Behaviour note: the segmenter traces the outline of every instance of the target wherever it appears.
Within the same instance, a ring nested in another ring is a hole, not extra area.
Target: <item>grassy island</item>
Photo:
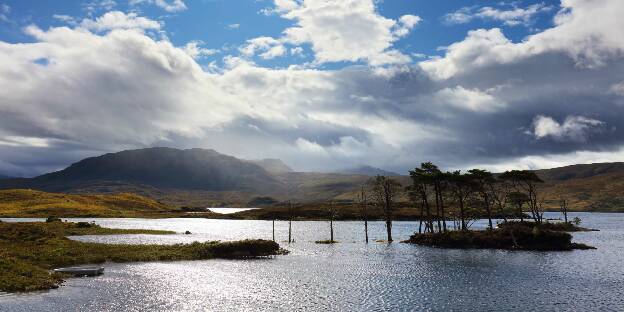
[[[65,237],[70,235],[141,234],[169,234],[173,232],[165,231],[110,229],[87,223],[49,222],[15,223],[0,222],[0,291],[9,292],[44,290],[58,287],[63,281],[64,276],[49,271],[53,268],[95,263],[112,262],[161,261],[186,260],[196,260],[218,258],[247,258],[266,257],[280,253],[280,246],[273,241],[261,240],[248,240],[232,242],[212,242],[170,245],[123,245],[77,242]]]
[[[338,241],[332,240],[318,240],[320,241],[315,241],[316,244],[334,244],[338,243]]]
[[[571,242],[572,236],[562,228],[572,228],[572,227],[555,224],[546,223],[538,224],[531,222],[507,222],[492,230],[475,231],[471,230],[459,231],[453,231],[430,233],[417,233],[411,236],[406,242],[421,245],[444,248],[469,249],[494,249],[517,250],[552,251],[567,251],[575,249],[596,249],[593,247]],[[576,231],[585,230],[570,224]]]

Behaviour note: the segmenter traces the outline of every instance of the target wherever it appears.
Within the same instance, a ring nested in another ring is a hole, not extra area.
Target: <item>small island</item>
[[[256,258],[273,256],[283,252],[277,243],[267,240],[246,240],[230,242],[196,242],[189,244],[163,245],[137,245],[89,243],[70,240],[65,236],[125,234],[176,234],[168,231],[115,229],[103,228],[95,224],[83,222],[73,223],[60,221],[50,218],[48,222],[28,222],[20,223],[0,222],[0,292],[21,292],[57,288],[67,276],[50,271],[54,268],[87,264],[110,262],[176,261],[185,260],[200,260],[218,258]]]
[[[420,245],[444,248],[467,249],[493,249],[516,250],[549,251],[567,251],[577,249],[596,249],[588,245],[571,242],[572,235],[565,232],[584,231],[591,231],[588,229],[582,228],[570,223],[540,223],[524,221],[509,221],[501,224],[496,228],[479,231],[471,230],[463,230],[429,233],[416,233],[404,242]]]

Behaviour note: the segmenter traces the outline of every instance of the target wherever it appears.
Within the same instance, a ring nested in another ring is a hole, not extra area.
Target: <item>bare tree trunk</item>
[[[333,222],[333,216],[331,220],[330,218],[330,241],[332,242],[334,241],[334,237]]]
[[[444,205],[443,201],[442,194],[440,194],[440,204],[441,216],[443,228],[443,231],[446,232],[447,230],[447,226],[445,214],[444,209]]]
[[[421,205],[419,221],[419,234],[422,233],[422,227],[424,212],[424,203],[422,199],[421,200]]]
[[[484,194],[484,199],[486,208],[487,216],[488,214],[489,229],[492,230],[493,228],[492,215],[491,208],[489,200],[489,198],[487,195],[487,193]]]
[[[292,241],[292,220],[289,220],[289,224],[288,237],[288,243],[290,244]]]
[[[441,214],[440,208],[439,189],[437,182],[434,182],[434,189],[435,197],[436,211],[438,230],[440,232],[442,232]]]
[[[463,195],[460,194],[459,198],[460,210],[461,228],[461,230],[466,230],[466,226],[464,209],[464,204]]]
[[[368,243],[369,243],[368,230],[368,221],[366,220],[364,221],[365,231],[365,242]]]
[[[292,205],[289,200],[289,222],[288,239],[288,240],[289,245],[292,241]]]
[[[392,222],[391,220],[387,220],[386,222],[387,238],[388,242],[392,242],[393,241],[392,236]]]

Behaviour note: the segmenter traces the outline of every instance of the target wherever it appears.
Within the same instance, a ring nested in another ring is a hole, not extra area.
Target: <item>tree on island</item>
[[[508,194],[507,195],[507,200],[512,206],[516,208],[516,214],[519,215],[521,221],[524,221],[524,215],[522,207],[529,201],[529,200],[528,196],[524,193],[515,191]]]
[[[418,168],[410,171],[410,176],[412,180],[412,184],[406,188],[408,196],[413,203],[419,203],[420,210],[419,233],[422,233],[423,215],[425,218],[425,227],[424,232],[433,232],[432,219],[431,215],[431,211],[428,199],[428,179],[424,171]]]
[[[460,227],[461,230],[467,230],[468,226],[467,222],[468,216],[467,212],[468,208],[469,199],[473,193],[474,185],[470,175],[462,174],[459,170],[447,174],[447,178],[449,181],[450,191],[459,209]]]
[[[498,212],[502,217],[505,223],[507,220],[507,213],[506,209],[508,202],[508,195],[511,191],[511,185],[506,181],[500,178],[496,178],[494,183],[489,185],[490,189],[489,191],[491,195],[493,201],[493,205],[494,205],[498,208]]]
[[[473,182],[474,188],[476,192],[480,198],[486,213],[488,220],[488,227],[491,231],[493,229],[492,214],[492,196],[491,192],[492,186],[495,182],[493,174],[488,171],[480,169],[472,169],[468,171],[469,177]]]
[[[538,184],[545,182],[539,178],[535,172],[527,170],[512,170],[504,172],[500,176],[500,178],[511,182],[518,192],[522,192],[526,195],[528,199],[527,203],[533,218],[536,223],[541,223],[543,218],[543,197],[541,200],[538,195]]]
[[[568,221],[568,214],[567,216],[568,210],[568,200],[563,196],[561,196],[560,199],[559,204],[560,202],[560,209],[564,217],[564,221],[567,225]]]
[[[425,231],[434,232],[433,219],[429,197],[429,193],[433,192],[435,205],[436,221],[439,231],[446,231],[447,227],[445,213],[445,192],[449,186],[447,174],[440,171],[437,166],[430,162],[426,162],[421,164],[420,168],[416,168],[410,171],[410,176],[412,180],[412,185],[407,188],[409,196],[413,202],[420,202],[421,210],[421,216],[426,213]],[[421,231],[422,223],[422,219],[419,228],[419,232]]]
[[[401,184],[389,177],[379,175],[372,179],[372,198],[378,206],[382,208],[386,225],[387,237],[387,242],[392,242],[392,222],[394,205],[395,199],[399,194],[401,190]]]

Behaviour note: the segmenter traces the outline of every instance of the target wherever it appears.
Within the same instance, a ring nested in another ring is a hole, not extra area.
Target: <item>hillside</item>
[[[338,173],[345,174],[352,174],[372,176],[380,175],[389,176],[399,176],[400,174],[393,172],[388,171],[378,168],[366,165],[362,165],[364,166],[360,166],[342,170]]]
[[[250,160],[250,162],[258,165],[265,169],[267,171],[271,173],[284,173],[293,172],[294,170],[284,163],[282,160],[278,159],[262,159],[260,160]]]
[[[149,148],[119,152],[85,159],[74,164],[63,170],[47,174],[31,179],[16,179],[5,181],[1,184],[2,188],[32,188],[46,191],[61,192],[67,192],[93,185],[103,187],[110,185],[117,186],[123,184],[161,189],[175,189],[209,191],[237,191],[263,193],[273,191],[282,187],[278,181],[259,165],[240,160],[234,157],[221,154],[213,150],[197,149],[182,150],[170,148]]]
[[[306,203],[320,202],[332,199],[343,201],[352,201],[359,190],[374,174],[385,173],[371,167],[358,173],[332,173],[294,172],[280,160],[272,159],[249,161],[221,154],[213,150],[195,149],[183,150],[168,148],[151,148],[108,154],[82,160],[63,170],[30,179],[13,179],[0,181],[0,189],[28,188],[51,192],[60,192],[76,194],[104,194],[133,193],[156,200],[172,207],[201,207],[246,206],[254,202],[257,197],[270,197],[271,201],[292,201]],[[548,209],[558,209],[558,198],[564,196],[569,200],[571,210],[608,211],[624,211],[624,163],[600,163],[577,165],[535,171],[546,182],[542,187]],[[411,182],[408,176],[394,176],[405,186]],[[406,201],[407,197],[401,196],[400,201]]]
[[[558,199],[562,197],[566,198],[570,203],[571,210],[596,211],[624,211],[624,163],[598,163],[596,164],[586,164],[576,165],[544,170],[538,170],[537,173],[546,182],[543,188],[544,194],[548,198],[547,205],[550,209],[556,209],[558,206]]]
[[[14,216],[27,217],[46,217],[56,215],[61,215],[65,217],[124,217],[143,216],[169,212],[171,208],[154,200],[140,196],[126,193],[111,195],[72,195],[19,189],[21,190],[0,190],[0,217]]]

